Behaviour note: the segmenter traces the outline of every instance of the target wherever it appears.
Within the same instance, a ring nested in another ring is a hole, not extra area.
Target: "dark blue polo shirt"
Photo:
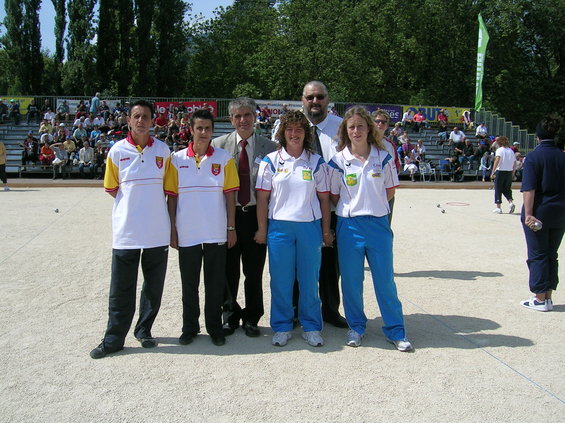
[[[545,227],[554,227],[565,228],[565,154],[560,148],[556,146],[553,140],[542,140],[535,150],[527,154],[524,162],[523,171],[523,177],[521,191],[526,191],[535,190],[535,195],[533,211],[533,215],[541,221]]]

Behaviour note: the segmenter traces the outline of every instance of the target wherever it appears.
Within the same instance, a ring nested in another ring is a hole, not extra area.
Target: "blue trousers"
[[[364,312],[363,297],[364,263],[366,256],[371,271],[374,289],[383,322],[383,331],[386,337],[391,340],[400,340],[406,337],[404,322],[402,311],[402,306],[398,298],[396,286],[394,280],[392,248],[392,233],[387,217],[362,216],[350,218],[338,217],[337,230],[337,241],[342,283],[342,293],[346,319],[350,328],[360,334],[365,334],[367,318]]]
[[[526,240],[527,248],[527,263],[529,270],[529,286],[531,292],[537,294],[556,289],[559,281],[558,276],[558,250],[562,239],[565,232],[565,228],[548,228],[544,226],[541,230],[535,232],[523,224],[523,228]]]
[[[274,332],[284,332],[293,330],[293,289],[295,277],[298,281],[300,294],[298,308],[298,317],[305,331],[322,331],[322,324],[321,303],[318,290],[318,281],[321,259],[322,237],[321,224],[320,220],[309,222],[294,222],[269,219],[267,241],[271,282],[271,314],[270,323]]]

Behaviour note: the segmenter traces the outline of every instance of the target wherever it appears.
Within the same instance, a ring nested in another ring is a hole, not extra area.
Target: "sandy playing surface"
[[[400,353],[385,341],[368,271],[365,289],[365,310],[370,320],[363,346],[354,349],[344,345],[346,330],[327,326],[323,333],[327,345],[320,348],[308,347],[297,328],[287,347],[271,347],[269,321],[270,294],[268,268],[264,276],[265,308],[261,338],[247,338],[240,329],[221,347],[213,346],[204,330],[192,345],[180,346],[181,310],[180,278],[176,251],[170,253],[163,305],[152,331],[160,346],[151,350],[142,349],[130,332],[124,351],[100,360],[91,360],[88,352],[99,343],[106,325],[111,252],[110,216],[113,200],[99,188],[15,188],[10,192],[0,192],[0,282],[2,297],[0,304],[0,369],[0,421],[13,422],[187,422],[340,421],[433,422],[559,422],[565,414],[565,296],[558,290],[553,313],[540,313],[521,308],[518,302],[528,297],[525,243],[518,215],[492,215],[493,192],[488,190],[398,190],[394,214],[396,280],[405,315],[408,334],[416,348],[415,353]],[[515,191],[518,205],[522,197]]]

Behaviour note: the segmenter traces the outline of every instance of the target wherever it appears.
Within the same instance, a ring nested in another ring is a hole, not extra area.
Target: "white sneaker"
[[[536,297],[535,296],[531,298],[520,303],[523,306],[529,309],[544,312],[550,311],[548,304],[548,301],[546,300],[542,302],[538,301]]]
[[[322,346],[324,345],[324,341],[321,335],[321,331],[306,331],[308,332],[303,332],[302,336],[307,342],[310,346],[317,347]]]
[[[8,186],[4,186],[3,190],[6,191],[10,191],[10,188]]]
[[[492,212],[496,214],[502,214],[502,212],[501,208],[497,208],[492,211]]]
[[[288,340],[292,338],[292,334],[289,332],[275,332],[272,338],[272,344],[276,346],[284,346],[287,344]]]
[[[510,204],[509,214],[513,214],[515,210],[515,204],[513,203]]]
[[[546,302],[548,307],[548,311],[552,311],[553,309],[553,304],[552,299],[547,299]]]
[[[398,350],[402,352],[408,352],[413,350],[414,349],[411,343],[405,338],[406,339],[398,340],[393,340],[387,339],[390,343],[394,344],[397,349]]]
[[[347,339],[346,344],[347,346],[356,347],[360,346],[362,342],[364,335],[362,335],[351,329],[347,332]]]

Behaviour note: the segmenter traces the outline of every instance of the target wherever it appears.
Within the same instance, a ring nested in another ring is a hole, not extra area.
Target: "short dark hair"
[[[132,117],[131,116],[131,113],[134,107],[138,106],[147,108],[150,110],[151,116],[152,118],[154,114],[154,108],[152,103],[148,101],[143,99],[139,99],[134,102],[131,106],[128,112],[128,116]]]
[[[212,129],[214,126],[214,117],[212,113],[207,109],[199,109],[194,112],[190,118],[190,126],[193,127],[196,119],[210,120],[212,123]]]

